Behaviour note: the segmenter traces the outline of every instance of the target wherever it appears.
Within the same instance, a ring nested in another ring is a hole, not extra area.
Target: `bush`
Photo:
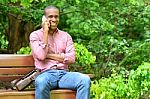
[[[123,99],[126,99],[127,93],[127,85],[125,84],[125,80],[122,75],[120,75],[112,74],[111,77],[107,78],[103,78],[98,80],[92,81],[91,92],[91,99],[121,99],[119,98]]]
[[[150,97],[150,63],[147,63],[145,62],[139,66],[134,72],[134,70],[130,71],[129,77],[128,78],[124,78],[124,76],[119,74],[119,76],[117,73],[113,73],[109,78],[101,78],[103,79],[96,80],[92,82],[91,91],[91,99],[149,99]]]
[[[92,67],[94,66],[92,66],[95,62],[96,58],[93,54],[92,56],[92,53],[88,51],[88,50],[84,45],[76,43],[74,43],[76,51],[76,63],[71,65],[70,66],[70,70],[73,71],[79,71],[85,73],[92,73],[93,72],[93,68]]]
[[[131,71],[128,81],[129,93],[130,91],[129,97],[131,97],[135,99],[135,98],[142,99],[149,99],[150,97],[150,63],[144,62],[144,63],[140,65],[137,69],[138,70],[132,71]]]
[[[31,53],[31,48],[27,46],[28,47],[23,47],[19,49],[21,50],[17,51],[17,54],[31,54],[32,52]]]
[[[4,49],[8,47],[8,42],[5,35],[0,32],[0,48]]]

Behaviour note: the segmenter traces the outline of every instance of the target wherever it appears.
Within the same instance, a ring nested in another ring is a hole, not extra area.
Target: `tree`
[[[0,24],[8,24],[6,28],[5,26],[5,34],[7,37],[9,43],[8,46],[7,51],[8,49],[8,53],[14,53],[19,50],[22,46],[27,46],[29,43],[29,36],[32,31],[36,28],[38,28],[34,25],[36,25],[33,19],[36,19],[37,17],[33,17],[33,15],[38,14],[38,17],[39,18],[41,17],[39,17],[42,13],[43,12],[39,10],[39,12],[36,11],[35,12],[30,8],[32,8],[31,4],[33,3],[34,6],[34,1],[32,0],[1,0],[0,3],[1,4],[0,8],[1,8],[0,12],[1,20],[4,19],[6,20],[1,22],[3,23]],[[37,0],[37,2],[40,2],[40,0],[39,1]],[[44,2],[44,1],[45,0],[41,1]],[[39,14],[37,13],[41,13]]]

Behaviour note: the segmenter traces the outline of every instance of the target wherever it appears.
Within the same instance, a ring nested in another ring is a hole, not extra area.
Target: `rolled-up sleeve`
[[[75,61],[75,50],[73,41],[71,36],[69,35],[67,35],[67,39],[66,46],[65,53],[62,53],[63,57],[64,57],[64,61],[62,62],[66,63],[70,63],[68,64],[76,62]]]
[[[44,44],[42,40],[40,40],[40,38],[38,34],[38,33],[35,32],[37,31],[31,33],[29,38],[30,40],[30,44],[32,51],[33,56],[38,59],[40,60],[44,60],[46,58],[48,51],[46,50],[46,46],[48,45]]]

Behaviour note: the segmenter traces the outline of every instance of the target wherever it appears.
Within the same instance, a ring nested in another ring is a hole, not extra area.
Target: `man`
[[[76,99],[89,99],[90,89],[90,79],[88,76],[78,72],[69,72],[68,69],[68,65],[75,62],[75,50],[71,36],[66,32],[59,30],[57,27],[59,20],[59,10],[57,7],[53,6],[49,6],[44,9],[44,16],[46,19],[42,24],[42,28],[38,30],[31,33],[30,36],[30,42],[32,50],[33,58],[34,56],[35,64],[36,68],[40,69],[42,72],[35,80],[35,95],[36,99],[50,99],[50,94],[49,94],[52,89],[61,88],[76,90],[77,94],[76,95]]]

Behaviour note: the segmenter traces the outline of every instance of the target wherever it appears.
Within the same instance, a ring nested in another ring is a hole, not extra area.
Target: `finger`
[[[49,28],[50,27],[50,23],[47,21],[46,20],[46,24]]]

